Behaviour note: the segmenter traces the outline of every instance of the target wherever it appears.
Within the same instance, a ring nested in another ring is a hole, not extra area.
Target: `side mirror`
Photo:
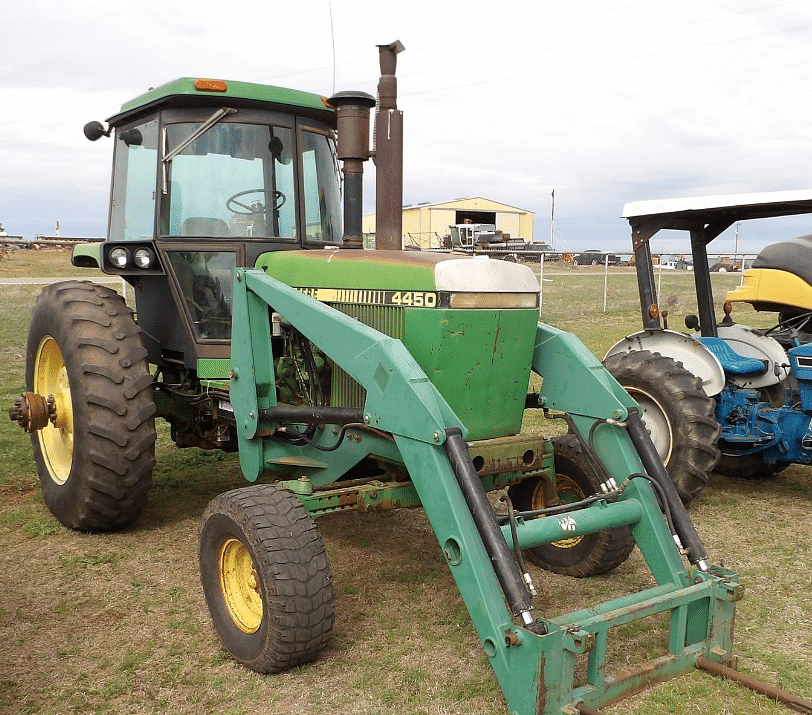
[[[143,146],[143,136],[141,131],[136,128],[132,128],[119,133],[119,138],[128,146]]]
[[[91,141],[96,141],[103,136],[110,136],[111,129],[109,127],[106,131],[103,125],[97,121],[91,121],[85,125],[83,131],[86,138]]]

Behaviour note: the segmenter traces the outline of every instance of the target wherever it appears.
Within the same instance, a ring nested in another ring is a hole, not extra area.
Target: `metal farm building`
[[[497,229],[509,234],[513,237],[531,241],[533,237],[534,212],[480,197],[473,197],[438,203],[424,203],[403,206],[403,240],[405,246],[414,246],[422,249],[442,247],[443,237],[449,233],[449,225],[467,222],[495,224]],[[363,217],[363,231],[366,236],[372,236],[375,232],[375,214],[370,214]]]

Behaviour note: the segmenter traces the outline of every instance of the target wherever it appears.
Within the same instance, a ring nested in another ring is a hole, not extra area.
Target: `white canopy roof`
[[[635,219],[642,219],[646,217],[661,217],[666,222],[658,221],[660,228],[686,228],[686,223],[709,222],[717,218],[726,218],[732,221],[808,213],[812,213],[812,189],[800,190],[683,198],[663,199],[630,202],[624,205],[622,217],[636,223]],[[667,220],[667,216],[674,216],[674,221]]]

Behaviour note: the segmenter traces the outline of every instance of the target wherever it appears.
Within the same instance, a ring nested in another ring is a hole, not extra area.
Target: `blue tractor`
[[[603,364],[642,407],[644,421],[683,501],[687,503],[703,489],[712,471],[748,478],[769,476],[793,463],[812,464],[812,234],[766,246],[742,275],[742,283],[725,297],[722,320],[717,319],[706,246],[729,227],[743,220],[812,213],[812,190],[635,202],[625,205],[623,215],[631,224],[644,329],[622,339],[609,350]],[[664,229],[689,231],[698,314],[684,317],[688,333],[667,329],[667,311],[660,311],[649,240]],[[732,317],[733,302],[749,303],[755,310],[778,313],[774,326],[765,330],[737,324]]]

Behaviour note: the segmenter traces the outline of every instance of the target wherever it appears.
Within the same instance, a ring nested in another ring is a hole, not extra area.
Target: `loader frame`
[[[538,399],[540,405],[567,411],[578,434],[590,434],[587,447],[603,458],[621,487],[589,506],[554,518],[520,520],[515,524],[519,548],[524,548],[628,524],[658,586],[583,610],[551,618],[532,616],[532,603],[509,551],[509,527],[497,523],[473,464],[464,438],[465,428],[399,340],[388,337],[258,270],[236,269],[232,350],[232,393],[243,473],[251,480],[277,458],[278,441],[272,439],[275,402],[270,307],[366,389],[366,403],[358,416],[367,427],[392,435],[387,456],[404,464],[412,481],[355,486],[323,485],[315,493],[304,479],[281,483],[297,492],[312,516],[349,504],[386,508],[420,505],[424,509],[512,713],[520,715],[566,713],[606,705],[648,685],[694,669],[700,657],[725,665],[734,666],[732,639],[735,605],[743,593],[734,573],[704,564],[704,555],[688,533],[681,535],[699,568],[687,568],[663,515],[650,480],[638,477],[644,470],[634,435],[636,407],[591,354],[569,335],[539,322],[532,370],[547,378]],[[607,644],[612,628],[660,613],[670,614],[669,651],[637,668],[618,674],[607,674]],[[579,655],[587,657],[586,679],[575,676]],[[325,422],[342,415],[325,408]],[[295,462],[296,448],[284,448]]]

